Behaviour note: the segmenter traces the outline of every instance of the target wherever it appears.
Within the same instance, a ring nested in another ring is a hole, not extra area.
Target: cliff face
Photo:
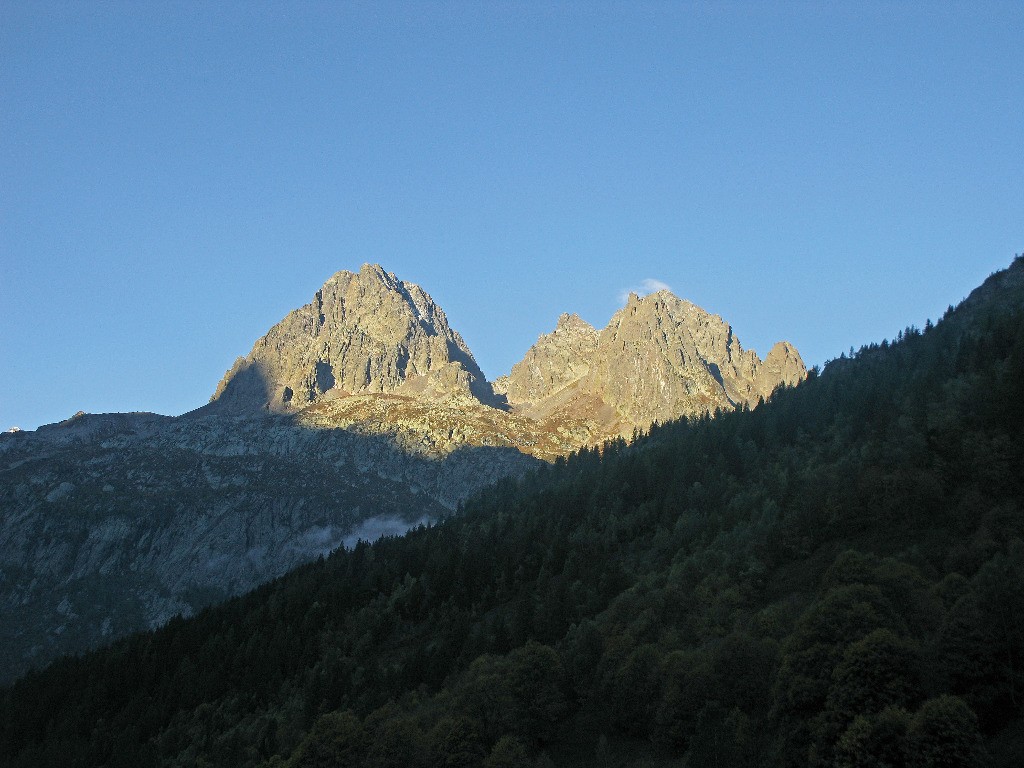
[[[794,385],[806,377],[806,369],[796,349],[786,341],[777,343],[763,362],[752,350],[745,350],[722,317],[712,315],[664,290],[645,297],[631,294],[625,307],[616,313],[600,333],[578,319],[563,315],[554,333],[541,337],[495,391],[503,391],[514,411],[541,419],[588,419],[598,432],[602,426],[609,434],[630,434],[634,428],[645,429],[655,422],[755,404],[781,385]]]
[[[465,342],[426,292],[375,265],[364,265],[358,273],[342,271],[330,278],[307,305],[287,315],[256,343],[248,356],[239,359],[216,388],[210,406],[219,412],[240,413],[261,411],[296,413],[314,404],[337,403],[316,413],[318,422],[396,436],[454,448],[460,435],[483,444],[510,444],[545,458],[671,419],[755,404],[782,384],[794,385],[807,375],[797,350],[785,341],[776,345],[764,361],[741,345],[726,321],[664,290],[643,298],[634,294],[601,332],[575,315],[563,314],[552,333],[541,336],[509,374],[489,385]],[[443,406],[458,413],[437,419],[424,404]],[[364,397],[392,396],[374,407]],[[518,422],[500,411],[512,411]]]
[[[466,397],[488,402],[491,395],[485,379],[462,337],[450,328],[446,316],[427,293],[415,284],[403,282],[377,265],[364,265],[358,273],[342,271],[329,278],[310,303],[290,313],[258,340],[246,358],[239,358],[218,385],[211,401],[233,411],[265,408],[277,412],[293,411],[322,400],[367,393],[400,393],[441,400],[451,397]]]
[[[527,352],[523,360],[514,366],[510,374],[495,381],[494,392],[505,395],[509,404],[514,405],[539,401],[580,379],[588,372],[591,359],[597,348],[599,334],[594,328],[574,314],[562,314],[553,332],[542,336]]]

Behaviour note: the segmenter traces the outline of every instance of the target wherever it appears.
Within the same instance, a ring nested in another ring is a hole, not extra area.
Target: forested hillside
[[[632,444],[614,443],[488,490],[442,524],[335,554],[221,606],[78,659],[65,659],[4,691],[0,705],[0,757],[11,766],[776,766],[1012,766],[1024,753],[1024,261],[1021,257],[935,326],[903,331],[896,341],[862,348],[756,409],[656,427]]]

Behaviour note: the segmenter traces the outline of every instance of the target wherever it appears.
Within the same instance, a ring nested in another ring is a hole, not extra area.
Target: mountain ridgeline
[[[519,476],[536,465],[662,421],[752,405],[782,384],[795,384],[807,375],[798,355],[787,343],[776,346],[764,361],[741,347],[726,322],[664,292],[630,300],[601,333],[567,315],[495,386],[486,380],[464,340],[426,291],[371,264],[355,272],[341,271],[326,281],[310,303],[288,314],[230,368],[208,404],[178,418],[144,414],[85,414],[33,431],[0,436],[0,683],[67,653],[76,653],[246,591],[347,543],[443,516],[477,490],[503,477]]]
[[[495,382],[495,391],[503,393],[514,410],[542,421],[561,415],[567,420],[584,415],[606,425],[610,432],[626,435],[634,429],[646,430],[652,423],[758,404],[780,386],[792,386],[805,379],[807,371],[796,349],[786,341],[776,344],[763,362],[752,350],[744,350],[725,321],[663,290],[646,297],[630,294],[626,307],[615,314],[606,328],[599,333],[576,315],[562,315],[554,332],[541,337],[509,374]]]
[[[426,292],[375,265],[364,265],[358,273],[342,271],[330,278],[307,305],[289,314],[254,345],[248,357],[238,359],[217,387],[210,406],[239,413],[263,409],[284,413],[301,411],[313,404],[336,404],[320,411],[343,420],[350,409],[362,402],[353,395],[392,395],[392,402],[455,402],[469,413],[487,406],[517,417],[534,432],[532,444],[542,446],[544,434],[572,433],[572,449],[648,429],[655,422],[754,405],[781,385],[794,385],[806,377],[806,369],[794,346],[780,341],[762,362],[754,351],[744,350],[725,321],[663,290],[643,298],[634,293],[600,333],[576,315],[562,315],[553,333],[542,336],[509,375],[489,384],[461,335],[450,327],[445,314]],[[554,453],[565,453],[565,446],[556,446]]]
[[[1024,258],[1017,259],[939,321],[833,361],[798,387],[777,390],[762,407],[661,423],[629,445],[621,438],[505,479],[466,500],[456,515],[401,536],[340,550],[237,599],[21,679],[0,698],[0,757],[10,766],[411,766],[751,766],[911,766],[1017,767],[1024,752],[1024,401]],[[575,386],[580,402],[602,381],[588,328],[571,316],[500,389],[511,403],[543,403],[549,389]],[[545,385],[545,364],[575,359],[573,372]],[[785,368],[786,349],[760,365]],[[733,395],[755,393],[733,383]]]

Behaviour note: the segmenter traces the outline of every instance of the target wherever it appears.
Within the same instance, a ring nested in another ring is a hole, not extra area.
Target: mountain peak
[[[560,315],[552,332],[543,334],[508,375],[489,385],[462,337],[450,327],[444,312],[420,286],[403,281],[377,264],[364,263],[357,272],[343,270],[333,274],[315,294],[311,302],[289,314],[257,341],[246,358],[239,358],[217,387],[212,400],[214,407],[243,412],[262,409],[292,413],[313,404],[358,395],[401,395],[430,403],[452,400],[495,406],[498,394],[516,414],[541,422],[556,418],[554,429],[573,432],[582,443],[649,427],[651,423],[757,403],[781,384],[795,384],[807,375],[799,354],[787,341],[778,343],[763,361],[751,350],[744,350],[727,322],[665,289],[644,295],[634,292],[600,332],[573,312]]]
[[[592,326],[575,313],[564,313],[559,316],[554,333],[564,332],[581,332],[585,333],[590,332],[596,332]]]
[[[541,335],[533,346],[528,350],[524,359],[513,367],[511,373],[495,382],[495,392],[505,395],[509,404],[514,404],[538,401],[555,393],[582,377],[589,368],[589,360],[597,347],[598,331],[576,314],[563,313],[558,319],[555,329],[551,333]]]
[[[555,418],[561,424],[585,424],[591,435],[631,434],[634,428],[647,429],[652,423],[754,404],[782,384],[793,385],[807,376],[798,352],[787,342],[778,343],[763,362],[753,351],[744,350],[727,321],[664,289],[648,294],[630,293],[626,305],[617,311],[600,333],[576,315],[562,314],[553,333],[542,335],[510,373],[495,382],[495,391],[504,394],[515,412],[540,420]]]
[[[443,311],[419,285],[406,283],[376,264],[363,264],[358,273],[339,271],[327,280],[310,303],[288,314],[255,344],[249,355],[236,361],[217,387],[211,401],[234,410],[266,409],[283,412],[298,409],[317,401],[361,393],[399,393],[436,400],[463,396],[487,402],[493,395],[463,338],[450,327]]]
[[[361,280],[366,281],[371,281],[382,285],[389,289],[394,290],[398,289],[402,282],[394,274],[387,271],[379,264],[364,263],[360,268],[358,275]]]

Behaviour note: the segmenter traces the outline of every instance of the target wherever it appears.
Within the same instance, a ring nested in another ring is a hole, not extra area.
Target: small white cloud
[[[634,293],[643,296],[662,290],[666,290],[671,291],[671,287],[667,284],[659,280],[651,278],[646,278],[640,282],[638,286],[622,289],[618,294],[619,303],[625,304],[628,300],[629,294]]]
[[[652,293],[663,290],[671,291],[670,286],[663,282],[652,278],[647,278],[642,281],[641,285],[645,293]]]

